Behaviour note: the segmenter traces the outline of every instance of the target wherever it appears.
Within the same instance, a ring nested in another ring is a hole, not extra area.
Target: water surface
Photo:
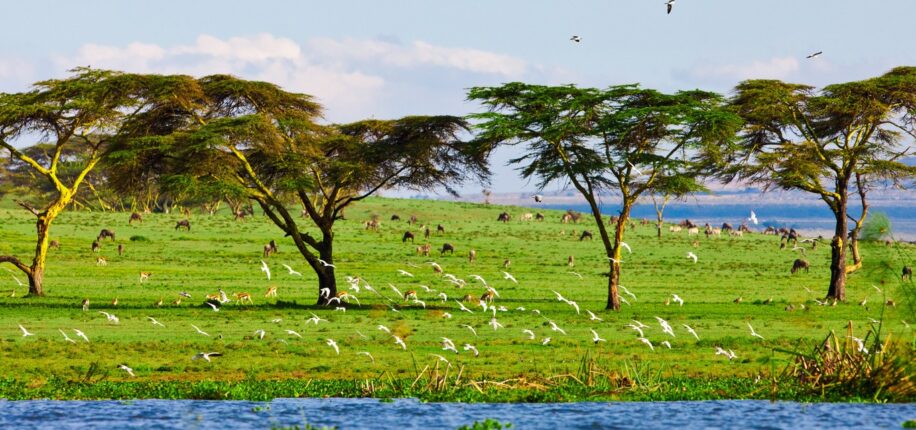
[[[172,400],[104,401],[0,401],[0,429],[52,428],[57,429],[253,429],[314,426],[336,426],[341,429],[377,429],[386,428],[429,429],[453,429],[489,418],[512,424],[515,429],[694,428],[790,429],[807,428],[854,429],[899,429],[904,421],[916,418],[916,404],[805,404],[790,402],[744,401],[666,402],[596,402],[521,404],[488,403],[423,403],[409,399],[385,402],[374,399],[277,399],[271,402]]]

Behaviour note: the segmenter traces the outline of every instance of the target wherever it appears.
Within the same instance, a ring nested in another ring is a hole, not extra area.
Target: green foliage
[[[482,421],[475,421],[474,424],[461,426],[458,430],[497,430],[508,429],[512,428],[512,423],[502,423],[494,419],[488,418]]]
[[[886,240],[893,237],[892,225],[890,219],[885,213],[879,212],[872,212],[864,224],[862,229],[861,236],[861,240],[878,241]]]
[[[148,242],[150,241],[147,237],[140,235],[133,235],[128,239],[132,242]]]

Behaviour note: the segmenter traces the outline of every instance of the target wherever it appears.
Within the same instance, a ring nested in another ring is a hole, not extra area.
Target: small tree
[[[649,193],[679,193],[681,188],[701,189],[690,173],[688,162],[676,157],[683,149],[730,139],[741,122],[736,116],[720,108],[722,98],[712,93],[695,91],[666,94],[632,85],[617,86],[602,90],[562,86],[556,87],[512,83],[497,87],[471,88],[468,99],[481,101],[489,112],[473,115],[480,123],[479,145],[490,150],[500,144],[527,144],[526,154],[509,162],[520,165],[523,178],[537,177],[539,189],[556,180],[569,181],[589,204],[609,262],[608,309],[620,310],[619,289],[621,270],[621,245],[632,207],[641,195]],[[621,207],[612,239],[603,220],[598,199],[601,191],[612,191],[621,196]]]
[[[343,125],[323,126],[316,123],[321,108],[307,95],[287,92],[270,83],[250,81],[219,75],[201,78],[198,82],[200,97],[190,105],[173,107],[149,114],[146,127],[137,129],[135,138],[127,141],[117,150],[116,157],[128,181],[133,177],[158,175],[160,182],[183,189],[205,186],[257,202],[267,217],[289,237],[318,277],[318,292],[326,288],[330,295],[319,295],[318,303],[323,304],[337,293],[334,262],[334,223],[343,216],[345,208],[383,189],[395,187],[418,189],[442,187],[453,194],[455,186],[467,180],[485,178],[488,173],[482,156],[475,156],[458,138],[467,129],[463,119],[449,116],[415,116],[392,120],[369,120]],[[293,200],[305,207],[306,226],[299,226],[299,219],[290,209]],[[317,234],[306,231],[303,227],[317,228]],[[169,119],[163,128],[163,116]]]
[[[5,150],[14,161],[14,168],[29,172],[34,178],[36,187],[45,187],[49,192],[38,196],[41,201],[36,203],[21,201],[20,205],[36,217],[36,247],[31,265],[27,265],[14,256],[0,256],[0,263],[10,263],[29,277],[29,295],[40,296],[44,294],[43,285],[50,230],[53,221],[74,200],[87,176],[102,159],[109,144],[119,136],[123,125],[156,102],[161,94],[174,92],[163,88],[174,86],[174,82],[151,76],[123,74],[116,72],[76,68],[71,78],[35,83],[33,91],[11,94],[0,94],[0,152]],[[28,150],[18,149],[33,138],[39,143]],[[73,164],[68,154],[81,153],[81,163]]]
[[[899,67],[880,77],[859,81],[827,86],[818,92],[809,86],[770,80],[753,80],[740,83],[730,103],[746,122],[740,141],[726,150],[706,154],[718,175],[727,181],[738,179],[764,184],[767,188],[774,187],[804,191],[816,195],[826,203],[835,217],[835,233],[831,243],[831,277],[827,297],[845,301],[849,193],[858,175],[873,175],[896,180],[914,176],[916,169],[896,161],[911,148],[903,143],[903,138],[916,138],[916,67]],[[860,223],[865,221],[867,210],[857,219]]]

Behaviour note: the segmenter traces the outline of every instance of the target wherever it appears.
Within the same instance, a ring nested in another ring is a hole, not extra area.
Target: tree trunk
[[[862,267],[862,258],[859,251],[859,242],[858,237],[859,229],[857,228],[850,232],[850,249],[852,253],[853,265],[845,267],[847,274],[856,271]]]
[[[610,270],[609,274],[608,297],[608,301],[606,309],[620,310],[620,303],[619,290],[621,270],[620,263],[622,259],[621,245],[620,244],[623,240],[624,232],[629,218],[630,210],[630,204],[625,199],[616,224],[613,246],[612,244],[611,257],[615,260],[609,260]]]
[[[41,214],[40,213],[36,222],[37,238],[35,254],[30,269],[30,273],[27,274],[29,282],[29,296],[44,296],[43,281],[46,263],[46,258],[50,240],[49,237],[49,230],[52,222],[57,215],[57,210],[53,208]]]
[[[317,272],[319,283],[319,294],[316,305],[327,305],[329,299],[334,297],[338,294],[336,283],[335,271],[333,267],[324,266],[320,262]],[[329,264],[333,264],[332,240],[331,236],[326,235],[322,247],[319,251],[320,258]],[[327,297],[322,297],[321,290],[326,288],[330,291]]]
[[[836,227],[834,236],[831,243],[831,278],[827,298],[830,298],[841,301],[845,301],[846,267],[846,243],[848,232],[847,215],[846,217],[847,203],[845,197],[845,192],[842,192],[842,197],[835,207]]]

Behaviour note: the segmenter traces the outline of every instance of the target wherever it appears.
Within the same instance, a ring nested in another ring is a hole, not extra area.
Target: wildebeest
[[[803,268],[807,274],[809,271],[810,265],[806,260],[800,259],[796,259],[793,264],[793,266],[790,272],[791,274],[795,274],[796,272],[802,270]]]
[[[414,235],[413,233],[409,231],[405,231],[405,232],[402,237],[402,243],[407,242],[405,241],[410,240],[413,244],[414,242]]]
[[[421,255],[428,256],[431,250],[431,246],[428,242],[426,244],[418,246],[417,245],[416,251],[417,255]]]
[[[391,221],[400,221],[401,219],[398,214],[393,214],[390,218]]]
[[[97,241],[101,242],[103,240],[107,238],[109,238],[113,241],[115,241],[115,234],[113,231],[106,229],[102,229],[99,234],[97,238]]]
[[[770,226],[769,226],[764,230],[763,234],[766,235],[776,235],[777,233],[776,229],[774,227]]]
[[[49,248],[58,250],[60,249],[60,245],[59,241],[55,240],[51,240],[49,243]]]
[[[132,225],[133,222],[136,221],[140,222],[142,225],[143,219],[141,214],[136,212],[132,212],[130,215],[129,221],[129,225]]]
[[[536,221],[542,221],[545,219],[544,215],[540,213],[536,213],[535,218]]]
[[[411,215],[408,221],[409,224],[415,224],[418,220],[416,216],[415,215]]]
[[[733,226],[730,224],[726,222],[724,223],[723,223],[721,227],[721,231],[725,232],[729,232],[734,230]]]
[[[498,222],[502,222],[507,223],[510,219],[511,218],[509,214],[507,212],[504,212],[500,213],[497,219]]]
[[[431,235],[431,231],[427,225],[424,230],[424,238],[428,240]]]
[[[593,236],[591,232],[587,230],[583,230],[579,238],[580,241],[582,241],[587,238],[590,240],[594,239],[593,238]]]
[[[476,250],[472,249],[470,249],[468,255],[469,263],[473,263],[475,260],[476,262],[477,254]]]
[[[270,257],[273,254],[278,252],[278,247],[275,241],[276,240],[271,240],[268,244],[264,245],[263,250],[263,257],[268,258],[266,257]]]
[[[913,272],[913,271],[912,267],[908,266],[904,266],[902,270],[902,280],[912,280]]]
[[[190,225],[190,221],[186,219],[185,220],[181,220],[177,222],[175,226],[175,230],[179,230],[183,227],[186,231],[190,231],[191,226]]]
[[[440,255],[444,255],[444,253],[448,252],[451,254],[455,253],[454,252],[454,246],[449,243],[444,243],[440,251]]]
[[[92,242],[91,248],[93,252],[99,252],[101,248],[99,241],[95,240],[97,241]]]
[[[445,233],[445,229],[443,225],[439,224],[437,226],[437,234],[440,233]]]

